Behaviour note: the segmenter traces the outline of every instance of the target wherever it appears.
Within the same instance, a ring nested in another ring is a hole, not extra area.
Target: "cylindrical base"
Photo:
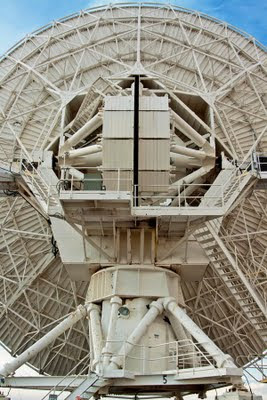
[[[180,278],[178,274],[166,268],[155,267],[154,265],[138,265],[117,265],[103,269],[92,275],[86,298],[86,302],[93,302],[98,303],[115,296],[125,299],[136,298],[149,298],[155,300],[166,297],[174,297],[180,305],[184,303],[180,282]]]
[[[90,363],[94,366],[100,361],[103,369],[125,369],[136,374],[147,375],[177,368],[177,355],[180,350],[178,340],[182,340],[183,347],[188,352],[187,340],[189,343],[191,339],[178,320],[173,327],[167,313],[163,310],[162,299],[174,296],[179,304],[184,304],[179,275],[170,270],[149,265],[119,265],[100,270],[92,276],[87,294],[86,301],[97,303],[101,309],[101,327],[103,338],[101,358]],[[92,346],[95,340],[93,336],[91,340]],[[91,335],[95,334],[92,330]]]

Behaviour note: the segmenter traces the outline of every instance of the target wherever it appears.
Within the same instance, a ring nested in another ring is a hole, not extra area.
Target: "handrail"
[[[257,176],[260,177],[263,173],[267,175],[267,153],[259,152],[253,152],[251,156],[251,161],[252,171],[255,171]],[[263,161],[259,159],[262,158],[266,159],[266,161]],[[263,167],[261,166],[265,166],[265,170],[261,168]]]
[[[20,158],[19,165],[20,174],[26,178],[30,179],[31,183],[36,189],[42,199],[46,204],[47,211],[48,210],[51,196],[57,202],[57,192],[52,193],[53,191],[53,185],[47,183],[40,172],[35,166],[33,162],[29,157],[27,153],[26,154],[22,149]],[[44,188],[39,184],[38,179],[44,187]],[[45,168],[48,170],[50,168]],[[41,167],[44,168],[44,166]]]
[[[94,192],[104,191],[111,192],[130,192],[132,197],[132,207],[147,207],[176,207],[179,209],[197,208],[206,210],[209,208],[224,209],[229,203],[229,193],[234,186],[237,190],[242,180],[247,174],[251,167],[251,163],[246,163],[244,170],[242,166],[237,167],[237,162],[233,160],[229,162],[229,168],[221,171],[231,171],[226,176],[226,181],[219,183],[185,183],[187,182],[178,183],[178,195],[168,194],[169,182],[164,185],[150,182],[139,185],[139,191],[135,185],[134,189],[131,174],[131,170],[124,168],[115,168],[111,170],[108,168],[103,168],[87,167],[85,171],[102,174],[98,177],[85,175],[87,176],[77,179],[71,173],[71,167],[66,167],[62,168],[62,179],[57,186],[58,192],[64,191],[72,194],[74,190],[76,194],[78,190]],[[205,189],[205,194],[199,193],[194,194],[197,188]],[[83,185],[87,182],[92,182],[91,188],[87,185],[84,189]],[[103,175],[108,171],[111,175]],[[175,199],[177,204],[172,204]],[[136,193],[139,193],[137,197]]]
[[[76,370],[79,365],[88,358],[90,357],[88,354],[80,360],[64,377],[54,386],[49,390],[41,400],[45,400],[49,394],[56,391],[60,383],[64,382],[65,379],[69,376],[70,376],[73,371]],[[86,365],[77,376],[76,374],[74,378],[71,382],[72,383],[79,378],[82,374],[88,367],[88,365]],[[58,396],[59,396],[70,386],[68,385],[67,385],[61,390]],[[93,384],[100,378],[97,376],[95,381]]]
[[[38,188],[38,189],[46,199],[47,195],[37,181],[34,175],[34,172],[33,174],[29,173],[32,172],[27,169],[27,166],[22,160],[20,165],[25,167],[24,173],[22,173],[23,169],[21,171],[22,174],[30,178],[31,178],[32,182],[34,182]],[[49,190],[49,186],[37,172],[37,171],[33,166],[33,171],[35,172],[39,179],[41,179],[43,184],[46,186],[47,186],[47,190]]]
[[[136,351],[133,351],[129,354],[122,355],[123,359],[122,364],[124,369],[130,370],[137,374],[144,374],[148,371],[153,374],[162,371],[162,363],[166,363],[165,371],[175,371],[176,374],[192,369],[197,372],[198,368],[209,367],[215,369],[216,362],[213,358],[213,356],[200,348],[201,344],[197,343],[190,339],[183,339],[165,343],[161,343],[156,345],[148,346],[141,344],[133,344],[128,341],[116,340],[103,341],[104,348],[107,342],[116,344],[118,348],[125,347],[125,344],[131,344]],[[127,361],[132,360],[133,364],[128,365]],[[114,351],[113,356],[117,355],[117,351]],[[106,356],[102,355],[100,361]],[[157,365],[159,365],[158,370]]]
[[[178,197],[178,208],[196,207],[203,208],[212,207],[222,207],[225,205],[228,192],[235,183],[239,184],[244,175],[237,175],[235,170],[227,181],[221,184],[204,183],[200,184],[192,183],[187,184],[185,183],[179,184]],[[90,178],[76,179],[73,177],[60,180],[57,188],[59,192],[64,192],[77,193],[78,191],[99,192],[111,191],[119,192],[124,191],[132,193],[132,178],[123,178],[118,171],[118,178]],[[173,196],[166,192],[167,185],[160,185],[156,184],[150,185],[145,184],[145,193],[142,193],[137,196],[133,193],[133,200],[139,199],[139,207],[148,206],[154,207],[160,202],[159,206],[165,207],[170,205],[169,203],[163,204],[164,201],[173,200]],[[206,189],[218,187],[217,193],[208,193],[208,189],[205,195],[199,194],[186,194],[186,189],[208,188]],[[88,182],[100,187],[82,189],[82,186],[87,182]],[[209,199],[213,200],[213,204],[202,204],[201,199]],[[192,200],[198,201],[194,205],[186,203]],[[153,203],[148,204],[144,201],[153,199]],[[106,190],[107,186],[114,188]],[[136,204],[134,200],[132,204]]]

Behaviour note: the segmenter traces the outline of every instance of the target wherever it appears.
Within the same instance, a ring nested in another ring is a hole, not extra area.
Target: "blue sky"
[[[99,5],[109,3],[109,0],[20,0],[0,0],[1,9],[0,18],[0,54],[2,54],[28,33],[52,21],[93,5]],[[179,1],[172,1],[170,2],[184,7],[195,9],[228,22],[256,37],[263,44],[267,45],[267,26],[266,22],[267,16],[267,2],[263,0],[183,0]]]

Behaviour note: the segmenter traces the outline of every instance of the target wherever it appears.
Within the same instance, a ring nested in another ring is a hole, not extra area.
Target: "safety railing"
[[[70,385],[72,385],[81,377],[88,376],[88,371],[90,371],[90,355],[88,354],[83,358],[64,376],[58,381],[56,385],[51,388],[42,398],[41,400],[50,400],[52,394],[53,395],[54,394],[58,397],[67,392],[69,391]],[[80,366],[80,371],[77,375],[76,373],[78,367],[79,368]],[[65,383],[68,377],[70,378],[68,384]],[[96,380],[98,379],[97,377]]]
[[[125,191],[131,193],[133,206],[142,206],[146,207],[153,206],[163,206],[161,207],[173,206],[173,201],[175,201],[177,207],[196,207],[201,206],[201,200],[203,199],[204,193],[208,191],[212,186],[217,188],[215,195],[204,195],[208,198],[213,202],[217,202],[218,206],[223,206],[224,200],[224,185],[200,184],[177,184],[177,186],[172,185],[170,191],[177,191],[176,195],[168,193],[169,185],[147,184],[133,185],[132,178],[132,172],[128,170],[118,169],[113,171],[101,169],[101,172],[95,173],[95,168],[85,168],[85,177],[81,178],[76,178],[71,173],[71,168],[66,168],[63,173],[57,188],[59,192],[67,192],[71,194],[78,191],[99,192],[121,192]],[[191,192],[203,192],[196,194],[188,194],[189,190]],[[92,173],[92,177],[88,176]]]
[[[199,344],[194,342],[190,339],[185,339],[152,346],[138,345],[133,345],[127,341],[114,340],[109,342],[114,350],[112,356],[117,357],[121,360],[122,369],[129,371],[137,375],[154,374],[158,374],[163,372],[176,374],[188,372],[194,375],[202,368],[215,370],[215,361],[207,352],[203,350]],[[126,348],[125,344],[131,344],[132,348],[129,354],[124,354],[120,349]],[[104,360],[105,355],[102,355],[100,361]],[[106,345],[106,341],[102,344]]]
[[[26,183],[30,189],[40,202],[42,207],[45,212],[48,212],[50,205],[54,205],[58,203],[58,193],[56,189],[55,185],[51,184],[49,177],[49,169],[42,166],[42,173],[39,169],[38,170],[39,166],[38,162],[35,162],[30,159],[29,155],[21,150],[20,158],[15,162],[12,163],[12,170],[21,175]]]
[[[58,193],[62,192],[67,192],[71,194],[74,194],[78,192],[104,192],[113,191],[118,192],[123,191],[121,188],[121,181],[118,186],[117,179],[109,179],[108,182],[111,188],[107,187],[104,183],[102,178],[85,178],[81,180],[73,178],[67,179],[61,179],[57,186]]]
[[[114,178],[90,178],[76,179],[72,177],[60,180],[58,186],[58,192],[69,192],[71,195],[78,191],[97,192],[127,192],[131,193],[133,207],[139,206],[140,207],[167,207],[174,206],[180,208],[203,207],[224,207],[227,192],[225,189],[225,185],[205,184],[181,184],[177,185],[177,194],[173,195],[166,193],[167,185],[135,185],[133,191],[132,179],[121,178],[118,173],[118,177]],[[210,194],[206,192],[212,187],[216,190]],[[205,198],[205,203],[202,203],[203,198]],[[193,192],[198,192],[195,195]],[[192,192],[189,194],[186,192]]]
[[[252,154],[252,159],[251,166],[252,172],[254,172],[258,178],[267,178],[267,153],[264,153],[256,152]]]
[[[169,207],[171,206],[181,208],[202,207],[206,206],[202,202],[204,198],[209,201],[210,205],[216,204],[217,207],[222,207],[224,203],[224,185],[209,184],[181,183],[176,185],[170,185],[169,194],[168,191],[168,185],[139,185],[134,187],[133,204],[146,207],[150,206],[155,207],[159,206],[164,207]],[[212,187],[216,190],[209,195],[208,191]],[[175,190],[176,194],[172,194]]]
[[[75,173],[71,173],[71,168],[62,169],[62,178],[59,182],[57,190],[60,192],[67,192],[72,198],[72,194],[79,191],[91,193],[94,192],[127,192],[131,195],[132,207],[175,207],[181,209],[188,209],[197,208],[201,209],[216,208],[223,208],[229,200],[233,188],[238,191],[242,186],[242,180],[248,172],[247,166],[243,169],[233,165],[227,178],[223,183],[189,183],[179,182],[171,184],[168,181],[165,185],[149,182],[145,182],[138,185],[133,185],[132,171],[123,169],[117,169],[111,170],[102,168],[98,170],[92,167],[83,168],[85,172],[82,178],[75,176]]]
[[[208,190],[213,184],[182,184],[177,186],[178,194],[174,196],[165,192],[167,185],[139,185],[139,190],[137,190],[138,186],[134,184],[134,191],[133,189],[132,180],[125,178],[90,178],[76,179],[73,177],[70,178],[59,180],[58,189],[59,192],[68,192],[73,194],[78,191],[97,192],[121,192],[125,191],[131,193],[134,207],[137,205],[146,207],[151,206],[159,206],[166,207],[171,206],[174,200],[178,201],[176,207],[196,207],[201,206],[201,201],[203,198],[203,194],[190,195],[186,195],[185,191],[189,189],[196,191],[200,189],[201,191]],[[208,195],[207,198],[218,204],[218,206],[222,206],[224,201],[223,190],[224,189],[222,185],[215,185],[218,189],[220,195]]]
[[[30,189],[35,193],[33,194],[38,195],[44,204],[45,211],[48,211],[50,205],[57,203],[57,199],[58,195],[57,191],[54,185],[49,182],[49,172],[47,168],[46,179],[43,177],[44,171],[40,172],[35,165],[35,163],[31,163],[23,159],[21,161],[21,174],[24,178],[24,179],[30,187]]]
[[[58,191],[66,191],[71,193],[79,191],[98,192],[105,192],[109,191],[118,192],[126,191],[131,193],[133,185],[132,184],[131,171],[122,169],[110,170],[101,169],[101,171],[96,171],[95,167],[87,167],[83,169],[84,173],[82,178],[75,177],[75,173],[72,173],[73,168],[61,168],[62,172],[61,179],[58,185]]]

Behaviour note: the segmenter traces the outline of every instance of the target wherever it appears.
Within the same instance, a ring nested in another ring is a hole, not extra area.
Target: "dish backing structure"
[[[225,23],[197,12],[170,5],[127,3],[89,9],[54,22],[27,36],[2,57],[0,67],[1,234],[0,238],[1,274],[0,339],[14,357],[13,361],[1,365],[2,386],[69,391],[68,398],[117,395],[181,396],[196,392],[203,398],[208,389],[241,382],[242,370],[264,356],[267,334],[266,307],[266,247],[267,217],[266,176],[267,172],[266,109],[266,50],[254,38]],[[17,368],[28,361],[43,377],[13,377]]]

